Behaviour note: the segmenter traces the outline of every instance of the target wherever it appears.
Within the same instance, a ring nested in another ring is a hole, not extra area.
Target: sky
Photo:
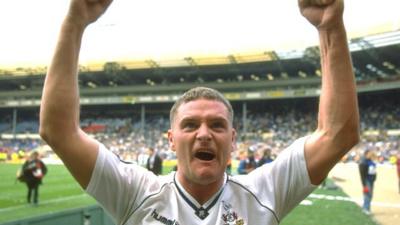
[[[298,49],[318,44],[317,31],[300,15],[297,5],[297,0],[134,0],[115,0],[107,11],[96,23],[90,25],[85,32],[81,50],[80,64],[96,61],[141,60],[152,59],[156,61],[179,59],[186,57],[199,57],[236,55],[263,52],[273,50],[285,50]],[[69,0],[0,0],[0,68],[29,67],[47,65],[51,58],[56,42],[60,25],[68,8]],[[350,38],[383,30],[400,30],[400,0],[345,0],[345,22]]]

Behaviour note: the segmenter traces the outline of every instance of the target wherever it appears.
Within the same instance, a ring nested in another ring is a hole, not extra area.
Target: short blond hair
[[[231,124],[233,124],[233,118],[234,114],[233,109],[229,101],[218,91],[214,89],[206,87],[196,87],[187,91],[181,96],[178,98],[172,107],[170,111],[170,119],[171,127],[173,123],[178,109],[182,104],[192,101],[200,99],[214,100],[222,103],[226,106],[228,113],[228,118]]]

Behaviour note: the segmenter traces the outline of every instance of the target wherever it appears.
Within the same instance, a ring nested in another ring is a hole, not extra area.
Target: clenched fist
[[[342,24],[343,20],[342,15],[343,17],[344,5],[343,0],[298,0],[298,3],[301,14],[312,24],[318,29],[329,29]]]

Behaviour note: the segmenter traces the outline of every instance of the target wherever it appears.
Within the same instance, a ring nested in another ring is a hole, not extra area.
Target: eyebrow
[[[227,125],[229,127],[230,122],[229,119],[222,116],[214,116],[211,118],[207,118],[207,123],[209,122],[213,123],[214,122],[220,122]],[[199,117],[197,116],[187,116],[185,117],[176,124],[179,126],[182,124],[189,122],[195,122],[199,121]]]
[[[229,119],[227,117],[216,115],[210,115],[212,116],[207,116],[206,118],[207,120],[216,121],[216,120],[227,121],[228,123]],[[200,120],[198,119],[202,116],[190,115],[185,115],[187,116],[183,116],[183,119],[182,117],[181,122],[183,121],[192,120]]]

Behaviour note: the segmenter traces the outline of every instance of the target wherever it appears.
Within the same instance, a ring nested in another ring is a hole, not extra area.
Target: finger
[[[302,1],[301,1],[304,6],[323,6],[328,5],[334,2],[336,0],[304,0]]]

